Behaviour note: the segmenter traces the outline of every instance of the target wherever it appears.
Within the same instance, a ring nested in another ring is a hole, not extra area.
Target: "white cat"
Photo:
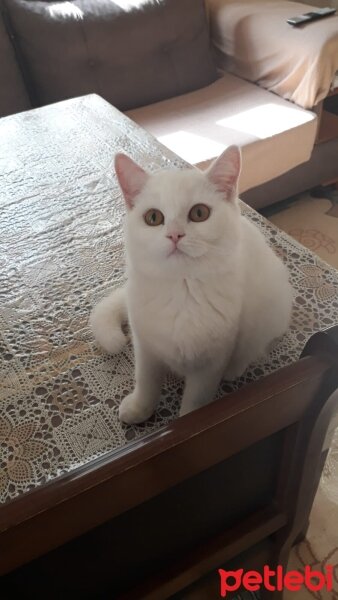
[[[127,205],[126,229],[127,284],[102,300],[93,310],[90,320],[95,337],[104,349],[111,353],[119,352],[127,341],[120,326],[127,318],[132,332],[136,367],[136,383],[134,391],[122,400],[119,411],[120,420],[129,424],[143,422],[151,416],[159,399],[163,377],[168,369],[185,377],[185,387],[180,415],[185,414],[212,400],[222,377],[231,380],[241,375],[251,362],[262,356],[273,339],[283,334],[289,326],[293,295],[286,268],[270,248],[259,230],[240,213],[237,198],[237,186],[241,161],[239,149],[232,145],[204,172],[192,168],[184,170],[163,170],[150,175],[125,155],[117,154],[115,162],[116,173]]]

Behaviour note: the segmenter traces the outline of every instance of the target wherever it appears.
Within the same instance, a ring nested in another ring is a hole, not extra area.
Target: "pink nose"
[[[172,240],[175,244],[177,244],[179,240],[185,236],[185,234],[175,233],[173,233],[166,236],[167,238]]]

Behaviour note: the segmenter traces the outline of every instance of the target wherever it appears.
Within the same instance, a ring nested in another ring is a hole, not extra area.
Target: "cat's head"
[[[200,268],[216,269],[219,262],[229,259],[236,245],[239,227],[239,210],[237,202],[237,186],[241,163],[240,150],[235,146],[231,146],[204,172],[191,168],[183,170],[162,170],[150,175],[125,154],[118,154],[115,159],[116,174],[123,193],[127,209],[126,230],[126,245],[129,264],[144,274],[167,277],[180,275],[187,276],[194,274],[196,277]]]

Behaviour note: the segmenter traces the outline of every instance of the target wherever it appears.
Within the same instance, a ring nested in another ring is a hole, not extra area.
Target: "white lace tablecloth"
[[[119,356],[108,356],[97,348],[87,324],[91,307],[112,288],[124,281],[124,260],[122,226],[124,207],[113,169],[114,153],[122,150],[151,171],[164,167],[183,167],[184,163],[97,95],[91,95],[5,118],[0,120],[0,469],[0,502],[4,503],[108,452],[119,451],[132,441],[161,427],[177,416],[183,383],[172,376],[167,379],[160,404],[154,417],[144,425],[130,427],[119,424],[117,413],[119,402],[133,387],[133,354],[130,345]],[[251,209],[243,205],[243,210],[260,228],[270,243],[289,266],[295,291],[295,300],[292,327],[264,361],[253,365],[242,378],[230,385],[225,382],[219,388],[220,395],[297,360],[309,335],[338,323],[338,273],[275,228]]]

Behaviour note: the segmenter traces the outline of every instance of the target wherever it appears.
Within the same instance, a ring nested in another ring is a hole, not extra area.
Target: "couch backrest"
[[[3,0],[17,52],[25,73],[32,102],[36,106],[95,92],[122,110],[144,105],[190,91],[209,84],[216,79],[216,70],[211,58],[207,19],[203,0],[77,0],[71,1]]]

